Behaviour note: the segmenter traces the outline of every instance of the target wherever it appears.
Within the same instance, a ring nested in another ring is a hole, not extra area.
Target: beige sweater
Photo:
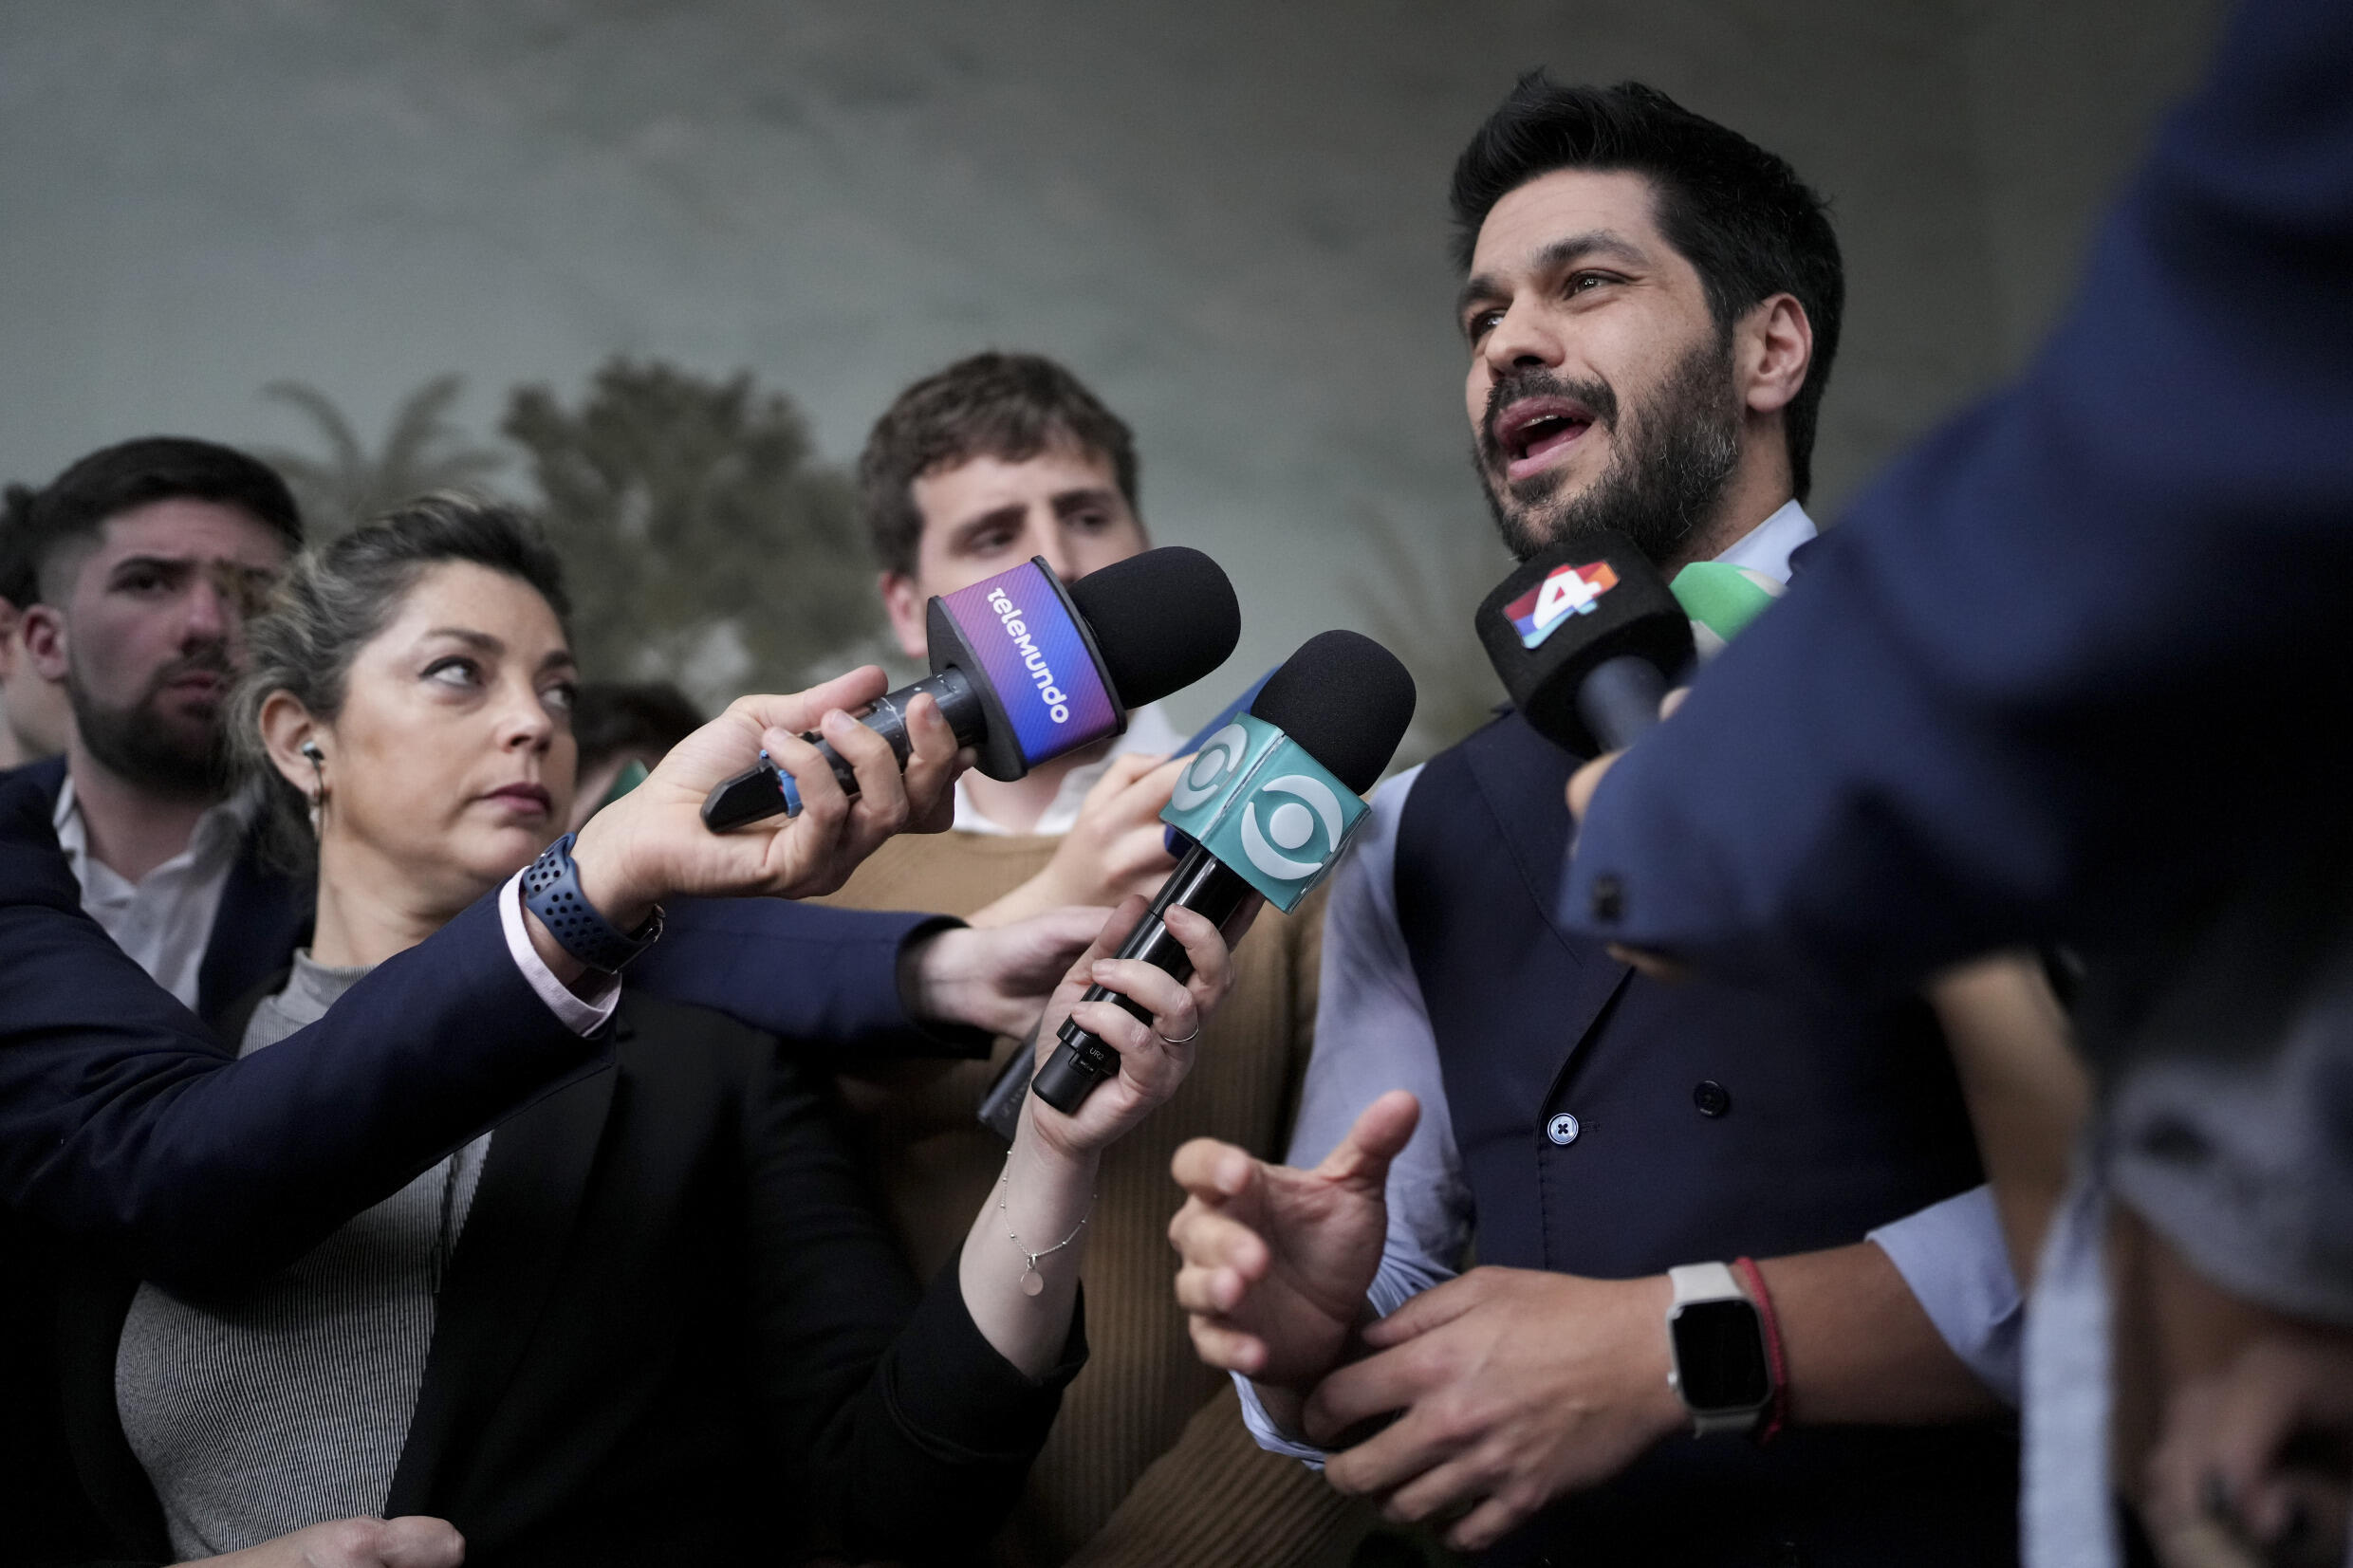
[[[1204,1033],[1193,1071],[1176,1095],[1105,1155],[1082,1277],[1091,1360],[1072,1385],[1020,1504],[989,1557],[1000,1568],[1165,1564],[1309,1565],[1343,1562],[1371,1519],[1300,1464],[1260,1450],[1243,1428],[1231,1380],[1195,1357],[1171,1287],[1176,1265],[1165,1229],[1181,1198],[1168,1171],[1175,1149],[1194,1136],[1218,1136],[1271,1159],[1283,1156],[1312,1040],[1323,897],[1320,892],[1290,917],[1266,910],[1239,948],[1236,985]],[[922,1278],[952,1258],[1003,1168],[1004,1144],[974,1120],[979,1100],[1018,1042],[1001,1039],[989,1063],[921,1064],[842,1084],[900,1235]],[[952,833],[890,839],[830,901],[860,907],[968,913],[994,900],[1044,868],[1058,839]]]

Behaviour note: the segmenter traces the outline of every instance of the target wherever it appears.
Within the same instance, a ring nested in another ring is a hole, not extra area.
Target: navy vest
[[[1550,916],[1570,822],[1563,793],[1575,761],[1510,714],[1429,763],[1416,783],[1399,822],[1395,870],[1398,914],[1436,1037],[1452,1121],[1474,1203],[1477,1263],[1616,1279],[1652,1275],[1680,1264],[1841,1246],[1981,1179],[1973,1138],[1946,1048],[1924,1004],[1857,1011],[1701,982],[1666,986],[1640,977]],[[2015,1559],[2015,1438],[2006,1426],[1934,1430],[1824,1429],[1788,1430],[1764,1448],[1737,1440],[1671,1440],[1605,1488],[1560,1503],[1493,1554],[1494,1562],[1975,1564]]]

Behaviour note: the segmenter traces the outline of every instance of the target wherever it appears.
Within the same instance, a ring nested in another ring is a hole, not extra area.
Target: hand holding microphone
[[[1040,558],[929,602],[926,636],[934,673],[922,681],[880,696],[860,722],[885,740],[902,764],[908,755],[908,713],[919,697],[935,701],[959,744],[977,749],[979,770],[992,779],[1017,780],[1038,764],[1123,731],[1128,709],[1158,699],[1206,675],[1228,658],[1239,639],[1239,605],[1224,572],[1205,555],[1180,545],[1150,550],[1090,574],[1065,588]],[[703,807],[704,821],[715,834],[802,807],[802,794],[791,775],[764,751],[761,763],[713,788]],[[830,763],[844,794],[860,789],[854,768],[832,745],[807,736]]]
[[[1223,930],[1256,893],[1290,910],[1334,863],[1367,808],[1360,797],[1379,778],[1411,721],[1416,699],[1412,677],[1389,651],[1356,633],[1333,630],[1311,639],[1266,682],[1248,712],[1210,736],[1177,780],[1164,820],[1195,840],[1117,953],[1120,960],[1139,960],[1180,981],[1191,975],[1194,960],[1170,924],[1171,911],[1182,911]],[[1121,1066],[1119,1050],[1074,1017],[1058,1030],[1058,1044],[1030,1085],[1039,1099],[1068,1116]],[[1139,1018],[1137,1007],[1098,985],[1085,994],[1089,1004],[1110,999]]]

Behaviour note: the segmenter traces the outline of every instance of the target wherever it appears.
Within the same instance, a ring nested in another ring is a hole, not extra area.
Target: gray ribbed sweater
[[[176,1555],[194,1558],[238,1550],[310,1523],[382,1511],[417,1405],[435,1326],[437,1294],[491,1143],[487,1134],[356,1218],[275,1279],[232,1298],[192,1304],[142,1283],[124,1325],[116,1363],[116,1395],[124,1431],[159,1498]],[[261,1003],[244,1034],[241,1056],[273,1043],[316,1019],[368,970],[318,967],[304,952],[283,992]]]

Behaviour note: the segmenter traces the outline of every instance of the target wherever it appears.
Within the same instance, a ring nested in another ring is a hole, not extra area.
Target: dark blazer
[[[1562,792],[1575,761],[1510,713],[1429,762],[1415,784],[1399,823],[1394,872],[1398,919],[1436,1040],[1452,1127],[1474,1207],[1478,1263],[1609,1278],[1638,1278],[1702,1260],[1775,1256],[1844,1245],[1981,1180],[1974,1145],[1944,1041],[1918,1001],[1875,1008],[1811,1003],[1705,982],[1663,986],[1635,974],[1592,939],[1558,928],[1550,904],[1570,822]],[[2014,1559],[2015,1440],[2006,1429],[1986,1426],[1939,1430],[1791,1430],[1765,1448],[1726,1440],[1671,1440],[1607,1485],[1556,1503],[1492,1555],[1496,1562],[1731,1564],[1788,1560],[1826,1565],[1983,1565]]]
[[[614,1061],[499,1127],[447,1279],[419,1403],[385,1511],[447,1517],[467,1536],[469,1565],[737,1562],[773,1559],[785,1543],[838,1542],[856,1555],[923,1559],[987,1537],[1010,1503],[1084,1353],[1075,1323],[1063,1366],[1034,1386],[987,1345],[964,1310],[954,1267],[919,1292],[834,1127],[822,1078],[748,1029],[707,1012],[633,995],[621,1005]],[[171,1559],[158,1506],[117,1420],[113,1364],[135,1282],[118,1271],[69,1265],[56,1315],[61,1403],[74,1466],[102,1532],[86,1550],[156,1562]]]
[[[2274,935],[2305,921],[2299,861],[2342,896],[2353,880],[2353,752],[2341,719],[2353,696],[2353,661],[2345,657],[2345,584],[2353,579],[2353,8],[2307,0],[2248,0],[2226,28],[2205,84],[2167,123],[2094,244],[2076,300],[2018,382],[1930,436],[1853,504],[1807,577],[1699,677],[1687,707],[1619,763],[1594,802],[1562,907],[1576,928],[1701,959],[1718,973],[1846,991],[1903,991],[1938,964],[1992,947],[2056,936],[2088,948],[2198,924],[2219,904],[2270,899]],[[2293,991],[2261,975],[2264,943],[2240,951],[2247,1001]]]
[[[454,1148],[607,1060],[610,1042],[577,1036],[536,996],[508,953],[492,899],[482,899],[424,943],[379,967],[330,1017],[250,1061],[231,1061],[198,1019],[153,983],[80,908],[80,892],[50,828],[51,795],[20,774],[0,776],[0,1205],[174,1288],[202,1290],[285,1264]]]
[[[459,1144],[604,1059],[604,1043],[576,1037],[539,1001],[508,955],[494,903],[488,896],[418,948],[385,964],[327,1018],[250,1062],[230,1061],[198,1021],[153,984],[86,916],[50,823],[63,765],[51,763],[0,774],[0,1203],[96,1245],[167,1286],[200,1288],[283,1264]],[[681,902],[667,936],[630,971],[629,988],[718,1008],[768,1033],[864,1052],[972,1054],[979,1031],[921,1029],[905,1015],[897,978],[905,945],[954,921],[923,914],[854,912],[757,899]],[[223,1006],[286,962],[309,923],[299,889],[257,863],[250,841],[225,895],[202,969],[207,1005]]]

